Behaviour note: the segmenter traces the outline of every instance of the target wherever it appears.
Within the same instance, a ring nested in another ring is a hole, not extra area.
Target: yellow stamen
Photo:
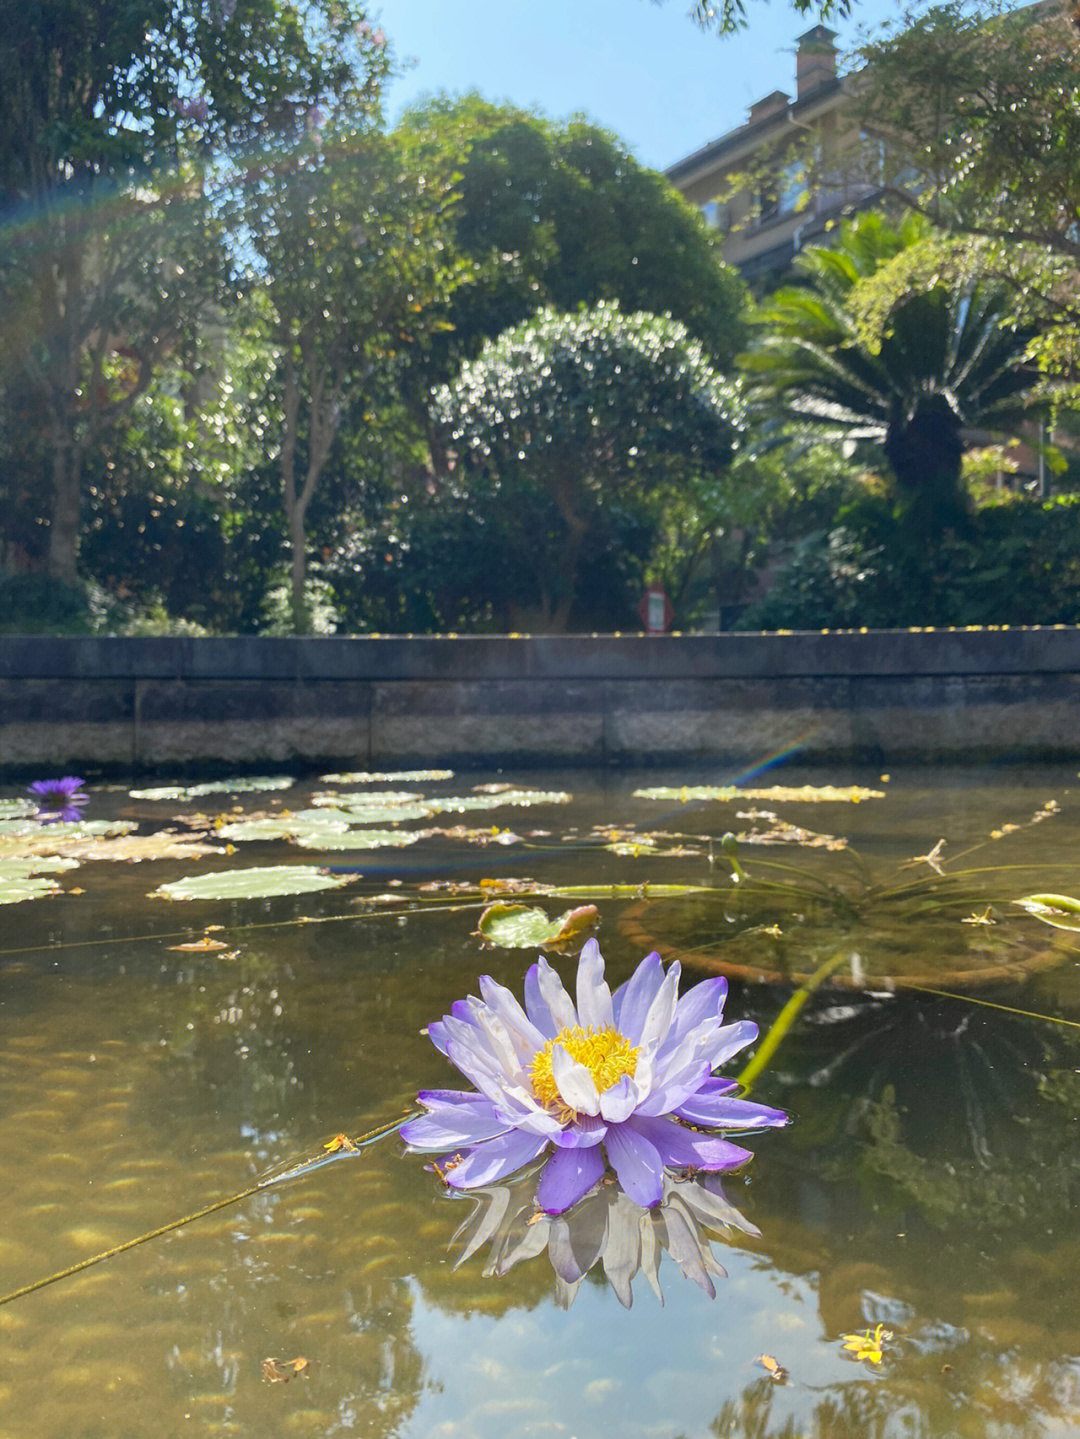
[[[634,1075],[639,1051],[617,1029],[573,1026],[563,1029],[537,1052],[530,1067],[532,1090],[538,1102],[558,1117],[563,1124],[568,1124],[576,1117],[575,1113],[564,1101],[558,1090],[552,1071],[552,1052],[558,1044],[575,1060],[585,1066],[592,1075],[598,1093],[603,1093],[617,1083],[623,1075]]]

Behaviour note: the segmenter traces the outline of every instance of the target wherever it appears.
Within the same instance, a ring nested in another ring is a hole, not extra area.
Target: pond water
[[[758,1236],[732,1224],[712,1237],[714,1299],[666,1254],[658,1266],[663,1305],[640,1272],[627,1309],[597,1266],[563,1308],[542,1226],[521,1223],[509,1242],[540,1251],[493,1277],[486,1245],[461,1262],[456,1230],[474,1211],[392,1135],[1,1305],[0,1439],[140,1439],[360,1435],[450,1439],[930,1436],[1080,1435],[1080,934],[1050,926],[1015,903],[1033,892],[1080,896],[1080,787],[1075,768],[825,773],[786,767],[744,781],[741,798],[703,797],[692,786],[724,784],[717,773],[564,773],[299,779],[290,789],[151,794],[93,786],[83,821],[115,823],[103,833],[0,819],[0,862],[65,854],[79,865],[45,874],[59,892],[0,907],[0,1166],[5,1177],[0,1286],[4,1295],[258,1184],[278,1167],[331,1154],[323,1145],[403,1116],[419,1089],[461,1082],[421,1031],[488,973],[517,991],[537,949],[490,946],[478,933],[481,880],[525,880],[563,892],[524,899],[551,917],[592,901],[610,979],[621,982],[651,945],[683,961],[683,990],[719,966],[731,972],[727,1017],[755,1019],[765,1036],[799,983],[829,967],[753,1084],[753,1099],[789,1110],[791,1126],[745,1139],[755,1158],[722,1191]],[[338,867],[340,886],[306,894],[175,899],[158,887],[210,872],[296,864]],[[278,820],[313,849],[263,828],[234,829],[241,816]],[[381,848],[356,848],[357,817],[389,837]],[[880,1363],[851,1345],[880,1324]],[[584,930],[551,963],[571,977]],[[212,854],[168,853],[173,843],[210,845]],[[678,1251],[692,1277],[702,1251]]]

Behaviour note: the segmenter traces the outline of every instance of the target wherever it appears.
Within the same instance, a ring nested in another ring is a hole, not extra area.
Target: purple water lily
[[[35,781],[28,786],[28,790],[40,806],[36,818],[44,822],[73,821],[81,819],[82,807],[88,803],[89,797],[83,790],[85,782],[81,777],[65,776],[60,778]]]
[[[427,1113],[407,1123],[400,1132],[411,1150],[448,1155],[440,1169],[451,1188],[466,1190],[494,1183],[552,1149],[535,1191],[538,1205],[549,1214],[565,1213],[601,1179],[609,1162],[624,1192],[637,1204],[650,1208],[662,1202],[665,1168],[718,1172],[738,1168],[751,1157],[749,1151],[708,1130],[772,1128],[788,1122],[785,1113],[736,1097],[736,1081],[713,1078],[713,1071],[757,1038],[753,1022],[720,1023],[728,987],[724,978],[707,979],[679,998],[680,965],[675,961],[666,972],[656,952],[645,957],[629,980],[612,994],[604,978],[604,962],[595,939],[583,947],[578,962],[575,1003],[543,956],[526,974],[524,1005],[488,975],[480,978],[481,999],[470,996],[427,1030],[435,1046],[473,1083],[476,1091],[431,1090],[417,1096]]]

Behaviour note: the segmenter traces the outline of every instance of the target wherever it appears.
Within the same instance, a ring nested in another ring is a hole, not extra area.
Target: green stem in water
[[[744,1092],[748,1092],[756,1080],[766,1068],[803,1008],[818,987],[851,957],[845,950],[836,954],[818,968],[803,985],[794,992],[768,1030],[753,1056],[738,1077],[738,1082]]]

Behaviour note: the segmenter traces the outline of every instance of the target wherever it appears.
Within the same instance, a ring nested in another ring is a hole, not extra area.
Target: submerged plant
[[[27,787],[38,806],[36,818],[43,822],[72,822],[82,818],[82,810],[89,800],[89,796],[84,789],[85,781],[81,777],[65,776],[59,778],[34,781]]]
[[[741,1167],[751,1152],[712,1132],[785,1125],[786,1114],[734,1096],[737,1082],[713,1077],[713,1071],[757,1038],[753,1022],[721,1023],[728,982],[722,977],[707,979],[679,998],[680,964],[664,969],[656,952],[644,958],[628,981],[612,994],[604,978],[604,962],[595,939],[588,941],[579,954],[575,1003],[543,956],[526,974],[524,1009],[510,991],[486,975],[479,980],[482,998],[468,997],[427,1030],[432,1042],[476,1086],[474,1091],[432,1090],[418,1096],[427,1113],[403,1126],[402,1135],[411,1150],[444,1155],[438,1170],[450,1188],[466,1190],[496,1183],[551,1150],[536,1187],[536,1204],[549,1215],[565,1213],[605,1177],[607,1160],[631,1202],[647,1209],[662,1203],[666,1169],[719,1172]]]

